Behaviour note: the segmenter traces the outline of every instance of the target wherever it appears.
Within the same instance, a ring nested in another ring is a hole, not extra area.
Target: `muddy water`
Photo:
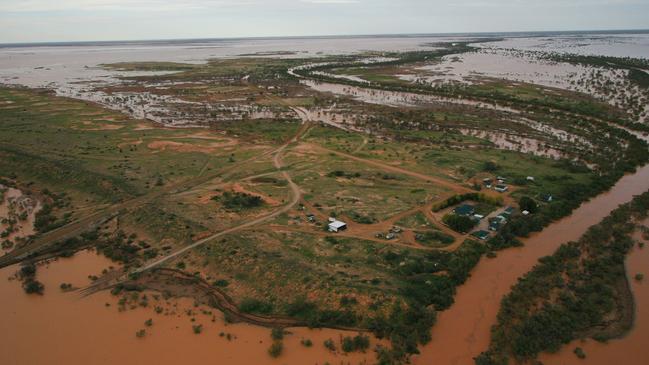
[[[545,354],[539,358],[544,364],[553,365],[570,365],[574,364],[605,365],[616,363],[631,365],[649,364],[649,352],[647,348],[647,339],[649,339],[649,285],[648,281],[638,282],[632,278],[638,273],[643,273],[646,277],[649,273],[648,269],[649,259],[649,250],[646,246],[642,250],[636,246],[627,258],[626,267],[635,302],[635,316],[633,328],[626,336],[618,340],[612,340],[607,343],[600,343],[594,340],[576,341],[566,346],[557,354]],[[572,351],[578,346],[582,348],[588,357],[584,360],[578,359]],[[641,240],[639,234],[636,239]]]
[[[22,191],[14,188],[6,188],[4,195],[0,201],[0,219],[7,218],[15,219],[14,231],[6,237],[0,239],[1,242],[7,240],[12,242],[12,246],[20,239],[33,235],[35,232],[34,225],[36,213],[42,208],[40,203],[32,198],[24,195]],[[10,224],[0,222],[0,233],[11,226]],[[0,253],[5,253],[11,250],[8,246],[7,248],[1,247]],[[26,218],[22,220],[18,218],[21,213],[26,213]],[[4,188],[1,184],[0,189]]]
[[[472,136],[492,142],[497,148],[502,149],[516,151],[556,159],[569,156],[562,151],[552,147],[546,142],[535,139],[513,134],[502,132],[463,128],[458,128],[457,130],[464,135]]]
[[[483,259],[474,270],[469,280],[458,289],[454,305],[448,310],[440,314],[438,322],[432,330],[432,341],[421,349],[421,354],[413,358],[413,364],[473,364],[473,358],[486,349],[490,339],[490,328],[495,322],[502,297],[509,292],[511,286],[516,283],[517,279],[532,269],[540,257],[550,255],[563,243],[577,239],[591,226],[599,222],[620,204],[630,201],[634,195],[641,194],[649,189],[649,164],[638,170],[635,174],[625,176],[609,191],[581,205],[572,215],[553,224],[543,231],[524,240],[524,247],[511,249],[499,253],[495,259]]]
[[[649,59],[649,35],[645,33],[629,34],[567,34],[554,36],[532,37],[514,37],[508,38],[502,41],[477,44],[478,47],[507,49],[527,50],[589,55],[598,55],[618,57],[629,57]]]
[[[300,82],[316,91],[352,97],[352,98],[366,103],[398,107],[412,107],[423,106],[429,104],[448,104],[463,105],[506,112],[514,114],[520,114],[518,110],[494,104],[458,98],[449,98],[427,94],[421,94],[406,92],[401,92],[359,87],[311,80],[303,80]]]
[[[365,354],[335,355],[325,349],[322,344],[327,338],[339,339],[339,335],[352,335],[356,334],[330,330],[289,329],[292,333],[284,338],[284,354],[277,359],[273,359],[266,353],[271,343],[269,330],[244,324],[228,325],[223,323],[220,313],[216,313],[216,322],[212,322],[212,315],[195,314],[196,322],[191,322],[184,310],[191,309],[199,313],[189,300],[174,301],[169,304],[159,303],[177,314],[172,315],[156,314],[151,306],[159,304],[151,302],[149,308],[140,308],[118,312],[117,299],[105,291],[83,299],[75,292],[62,293],[58,286],[64,282],[79,288],[89,283],[88,274],[96,275],[112,264],[107,259],[90,252],[83,252],[70,259],[63,259],[38,268],[37,279],[44,283],[46,288],[44,296],[27,296],[22,290],[19,282],[7,279],[14,275],[16,267],[0,269],[0,364],[140,364],[144,363],[167,364],[205,363],[238,364],[322,364],[327,361],[332,364],[349,364],[372,363],[375,355],[371,350]],[[136,338],[135,332],[145,327],[143,323],[149,318],[153,318],[153,326],[148,328],[145,338]],[[205,328],[200,335],[193,334],[193,324],[202,324]],[[299,343],[303,337],[313,340],[313,347],[307,348]],[[221,332],[232,335],[232,340],[219,336]]]

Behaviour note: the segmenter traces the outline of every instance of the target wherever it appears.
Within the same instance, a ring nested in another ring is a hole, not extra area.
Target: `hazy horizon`
[[[500,0],[492,2],[469,0],[451,2],[411,0],[397,2],[382,0],[271,0],[267,1],[247,0],[134,0],[61,0],[54,3],[46,0],[0,0],[0,24],[4,30],[0,37],[0,43],[79,42],[246,38],[334,36],[345,36],[480,33],[609,31],[642,30],[649,29],[649,0],[554,0],[538,3],[528,0]]]
[[[249,36],[213,37],[179,38],[123,39],[87,40],[30,41],[28,42],[0,42],[0,46],[33,45],[57,45],[80,44],[113,44],[147,42],[155,43],[176,42],[200,42],[215,41],[246,40],[298,39],[357,38],[416,38],[457,36],[464,37],[477,36],[484,37],[497,36],[530,37],[548,35],[577,35],[582,34],[586,35],[591,34],[599,35],[612,34],[645,34],[649,33],[649,28],[644,29],[587,29],[565,30],[546,30],[512,31],[499,32],[495,31],[473,32],[447,32],[425,33],[382,33],[350,34],[328,34],[304,35]]]

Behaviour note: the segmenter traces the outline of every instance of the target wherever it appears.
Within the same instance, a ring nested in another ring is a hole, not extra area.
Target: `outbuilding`
[[[346,223],[345,223],[334,218],[330,218],[329,220],[328,229],[331,232],[338,232],[346,229],[347,227]]]
[[[491,188],[492,186],[492,179],[488,178],[484,178],[486,179],[483,179],[483,183],[486,188]]]
[[[508,187],[506,185],[502,184],[499,184],[495,186],[494,190],[498,192],[503,193],[507,191],[508,191]]]

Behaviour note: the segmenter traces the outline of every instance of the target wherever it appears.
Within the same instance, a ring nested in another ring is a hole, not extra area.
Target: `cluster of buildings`
[[[503,193],[508,191],[508,187],[506,184],[506,178],[499,176],[498,176],[495,184],[494,182],[491,178],[487,178],[483,179],[483,184],[486,188],[490,189],[494,188],[493,189],[498,192]]]
[[[514,212],[514,207],[507,207],[496,216],[488,218],[488,224],[486,228],[475,231],[470,234],[479,239],[485,240],[490,236],[491,232],[496,232],[506,223]],[[453,210],[454,214],[471,218],[477,222],[485,218],[485,216],[476,213],[474,205],[466,204],[462,204]]]
[[[329,217],[327,224],[327,229],[329,232],[336,233],[347,229],[347,224],[344,222],[337,219],[333,217]],[[307,215],[306,213],[306,218],[309,223],[315,223],[317,222],[315,214],[309,213]]]

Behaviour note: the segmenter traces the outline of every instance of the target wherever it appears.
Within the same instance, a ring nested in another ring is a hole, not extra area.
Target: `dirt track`
[[[330,149],[320,146],[314,146],[314,148],[325,152],[334,154],[344,158],[381,168],[384,170],[409,176],[445,187],[459,194],[463,193],[472,192],[474,191],[470,189],[440,178],[412,171],[378,161],[366,159],[350,154]]]
[[[204,174],[207,164],[203,169],[198,176],[185,181],[170,185],[156,191],[120,203],[114,204],[54,230],[44,233],[31,242],[24,246],[16,248],[10,252],[0,257],[0,268],[5,267],[20,262],[31,255],[48,248],[52,245],[64,240],[78,235],[102,224],[125,210],[133,209],[162,196],[171,193],[181,192],[209,181],[226,173],[241,167],[241,166],[259,159],[284,150],[288,144],[292,143],[296,138],[294,137],[283,145],[275,149],[267,151],[240,162],[232,164],[222,169],[215,170],[208,174]]]
[[[278,216],[291,210],[301,199],[301,192],[299,188],[293,181],[290,175],[287,171],[282,171],[282,175],[287,182],[291,190],[291,201],[282,207],[268,214],[219,232],[209,236],[159,259],[149,263],[141,267],[133,272],[140,273],[151,269],[164,263],[189,251],[219,237],[246,229],[268,221]],[[292,143],[297,142],[301,136],[305,134],[311,126],[305,123],[298,131],[295,137],[294,137],[286,143],[275,150],[275,154],[273,160],[274,165],[277,170],[281,170],[283,166],[282,156],[287,147]]]

